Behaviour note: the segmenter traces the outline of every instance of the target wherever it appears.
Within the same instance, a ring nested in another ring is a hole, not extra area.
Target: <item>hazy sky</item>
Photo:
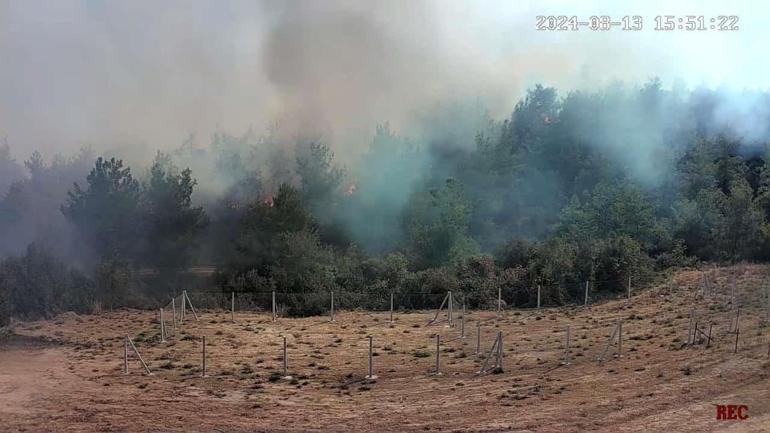
[[[480,101],[497,117],[506,116],[526,88],[537,81],[563,89],[599,86],[616,79],[637,82],[659,75],[668,86],[679,78],[689,86],[770,88],[770,58],[766,54],[770,39],[770,8],[757,2],[651,1],[550,2],[546,1],[304,1],[174,1],[0,0],[0,136],[7,136],[17,158],[26,158],[34,148],[46,153],[67,152],[87,143],[97,148],[124,146],[150,150],[177,146],[190,131],[203,138],[219,127],[238,135],[251,125],[258,131],[277,121],[287,133],[320,132],[337,145],[366,144],[377,123],[389,120],[397,128],[405,128],[438,101]],[[576,15],[586,20],[590,15],[643,15],[646,28],[640,32],[611,31],[545,32],[534,30],[535,15]],[[739,32],[654,32],[654,15],[739,15]]]

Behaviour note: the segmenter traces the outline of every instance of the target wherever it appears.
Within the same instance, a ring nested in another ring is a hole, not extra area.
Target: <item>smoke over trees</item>
[[[623,290],[628,276],[642,284],[657,270],[704,261],[770,260],[770,167],[766,165],[768,137],[746,130],[746,124],[714,102],[723,97],[719,91],[666,89],[655,79],[638,88],[614,84],[593,92],[575,91],[564,94],[545,86],[534,86],[505,119],[468,128],[447,112],[438,113],[412,136],[385,123],[377,128],[358,161],[341,163],[324,137],[287,139],[268,130],[263,136],[251,130],[239,137],[218,131],[207,147],[191,136],[169,154],[158,153],[149,167],[130,167],[118,156],[97,156],[91,149],[47,163],[39,153],[32,153],[22,169],[10,156],[8,146],[0,147],[0,178],[7,186],[0,205],[4,260],[0,264],[0,304],[5,316],[47,315],[62,309],[90,309],[97,305],[147,305],[179,288],[181,274],[194,265],[216,267],[215,286],[225,291],[284,291],[309,294],[331,290],[367,296],[357,299],[383,299],[390,291],[437,293],[451,289],[464,292],[471,304],[482,305],[501,287],[520,305],[531,305],[534,285],[546,286],[548,302],[568,302],[578,296],[585,281],[591,281],[599,296]],[[289,306],[297,314],[323,311],[323,296],[306,304]],[[770,107],[762,105],[749,114],[766,123]],[[153,274],[152,284],[141,276]]]

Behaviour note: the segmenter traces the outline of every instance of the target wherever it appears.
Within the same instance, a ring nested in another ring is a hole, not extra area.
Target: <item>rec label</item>
[[[748,405],[716,405],[716,420],[744,420],[748,418]]]

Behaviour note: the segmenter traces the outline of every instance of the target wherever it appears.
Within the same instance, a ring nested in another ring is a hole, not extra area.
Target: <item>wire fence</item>
[[[595,362],[605,354],[585,352],[585,346],[570,346],[567,329],[565,336],[544,321],[528,323],[527,331],[542,335],[528,347],[508,346],[507,341],[522,329],[502,320],[511,311],[533,311],[538,308],[526,305],[522,308],[509,307],[504,301],[506,291],[498,290],[497,297],[488,302],[497,312],[478,310],[471,313],[475,320],[466,321],[468,296],[462,292],[430,293],[381,293],[374,297],[367,293],[335,292],[294,293],[290,292],[230,292],[201,290],[192,292],[183,291],[162,307],[166,316],[159,320],[162,337],[176,339],[197,348],[198,338],[188,334],[180,338],[177,332],[186,321],[198,319],[198,313],[214,311],[230,311],[233,322],[238,312],[273,314],[273,320],[289,316],[290,305],[305,303],[310,299],[318,303],[322,313],[316,321],[304,324],[300,334],[281,332],[280,321],[277,325],[277,333],[262,335],[263,356],[246,362],[238,350],[216,350],[217,341],[209,342],[215,349],[209,352],[209,365],[249,371],[251,362],[271,364],[277,370],[281,368],[275,361],[287,359],[280,354],[281,343],[276,335],[287,338],[287,350],[293,351],[315,335],[328,336],[328,323],[338,318],[339,310],[359,310],[373,320],[367,327],[394,326],[394,314],[429,310],[425,315],[427,325],[439,325],[431,335],[439,335],[438,348],[430,355],[431,341],[413,348],[415,355],[436,356],[436,369],[444,368],[457,373],[475,369],[477,365],[462,361],[471,350],[476,361],[492,355],[492,344],[501,336],[500,344],[506,347],[500,356],[516,356],[517,352],[536,354],[537,363],[520,358],[518,365],[530,363],[527,374],[542,375],[567,365],[581,365]],[[685,350],[709,349],[737,351],[767,345],[769,358],[770,352],[767,332],[770,316],[770,276],[763,274],[750,276],[752,290],[736,286],[735,275],[704,271],[697,282],[681,284],[673,278],[655,290],[654,296],[672,299],[686,297],[692,305],[685,339],[684,331],[670,344]],[[594,318],[592,325],[572,330],[576,339],[598,339],[608,337],[604,353],[616,343],[619,357],[624,337],[617,316]],[[413,365],[394,366],[387,374],[390,378],[406,377],[414,372]],[[399,342],[398,333],[377,336],[377,346],[381,350]],[[368,350],[363,343],[344,349],[365,361]],[[462,353],[447,366],[440,366],[440,354]],[[597,300],[590,295],[590,282],[582,301],[588,307]],[[301,372],[319,366],[311,364],[292,366],[292,370]],[[540,287],[540,308],[549,307]],[[332,380],[336,373],[329,368],[321,376]],[[633,313],[624,332],[633,332]],[[625,295],[615,294],[615,299],[632,295],[630,284]],[[631,339],[648,339],[653,337],[635,335]]]
[[[204,290],[199,289],[187,291],[188,298],[202,309],[220,310],[231,310],[235,299],[234,311],[272,311],[274,299],[280,316],[303,316],[323,314],[331,308],[331,299],[333,295],[335,308],[353,310],[388,311],[392,308],[397,311],[420,310],[436,308],[436,303],[441,301],[449,291],[433,292],[412,292],[394,291],[390,292],[352,291],[345,290],[302,292],[272,291],[250,291],[246,292],[217,289]],[[542,307],[573,306],[630,297],[631,290],[640,290],[629,285],[621,290],[596,292],[593,289],[598,281],[577,284],[554,286],[537,286],[525,289],[512,287],[502,288],[497,291],[457,290],[451,292],[457,308],[465,304],[467,308],[496,310],[501,309],[528,309]],[[574,293],[580,288],[579,296]],[[566,292],[571,296],[563,296]]]

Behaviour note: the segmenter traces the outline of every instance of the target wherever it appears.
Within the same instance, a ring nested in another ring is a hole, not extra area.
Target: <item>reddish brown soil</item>
[[[701,272],[679,272],[672,282],[636,295],[632,301],[612,301],[584,308],[507,311],[498,319],[493,311],[468,311],[467,340],[459,340],[459,326],[427,325],[431,312],[398,313],[392,326],[384,313],[340,312],[334,324],[323,317],[271,320],[267,314],[237,313],[233,324],[227,312],[200,311],[200,321],[187,320],[167,344],[159,341],[159,326],[153,312],[123,311],[92,316],[62,315],[54,320],[15,324],[15,332],[26,339],[0,343],[0,430],[40,432],[93,431],[140,432],[369,431],[544,431],[561,432],[598,431],[635,432],[770,431],[770,360],[768,356],[769,326],[764,326],[761,295],[768,268],[744,266],[718,270],[715,293],[700,298],[695,295]],[[504,373],[476,376],[481,361],[475,355],[475,320],[483,319],[482,346],[488,349],[498,331],[504,335]],[[703,344],[684,347],[691,308],[697,308],[702,324],[712,320],[715,341],[709,349]],[[623,357],[609,359],[601,366],[596,360],[618,319],[623,319]],[[122,335],[131,334],[154,375],[145,375],[137,359],[131,359],[128,376],[122,373]],[[741,309],[739,351],[733,355],[734,334],[727,334],[731,313],[729,281],[736,278]],[[749,418],[743,421],[716,421],[715,404],[746,404]],[[271,374],[282,370],[282,335],[288,338],[289,372],[296,380],[271,380]],[[368,335],[374,335],[376,381],[365,381]],[[560,366],[566,325],[572,329],[572,364]],[[441,376],[431,375],[435,360],[435,332],[442,337]],[[208,377],[201,377],[201,340],[207,336]]]

